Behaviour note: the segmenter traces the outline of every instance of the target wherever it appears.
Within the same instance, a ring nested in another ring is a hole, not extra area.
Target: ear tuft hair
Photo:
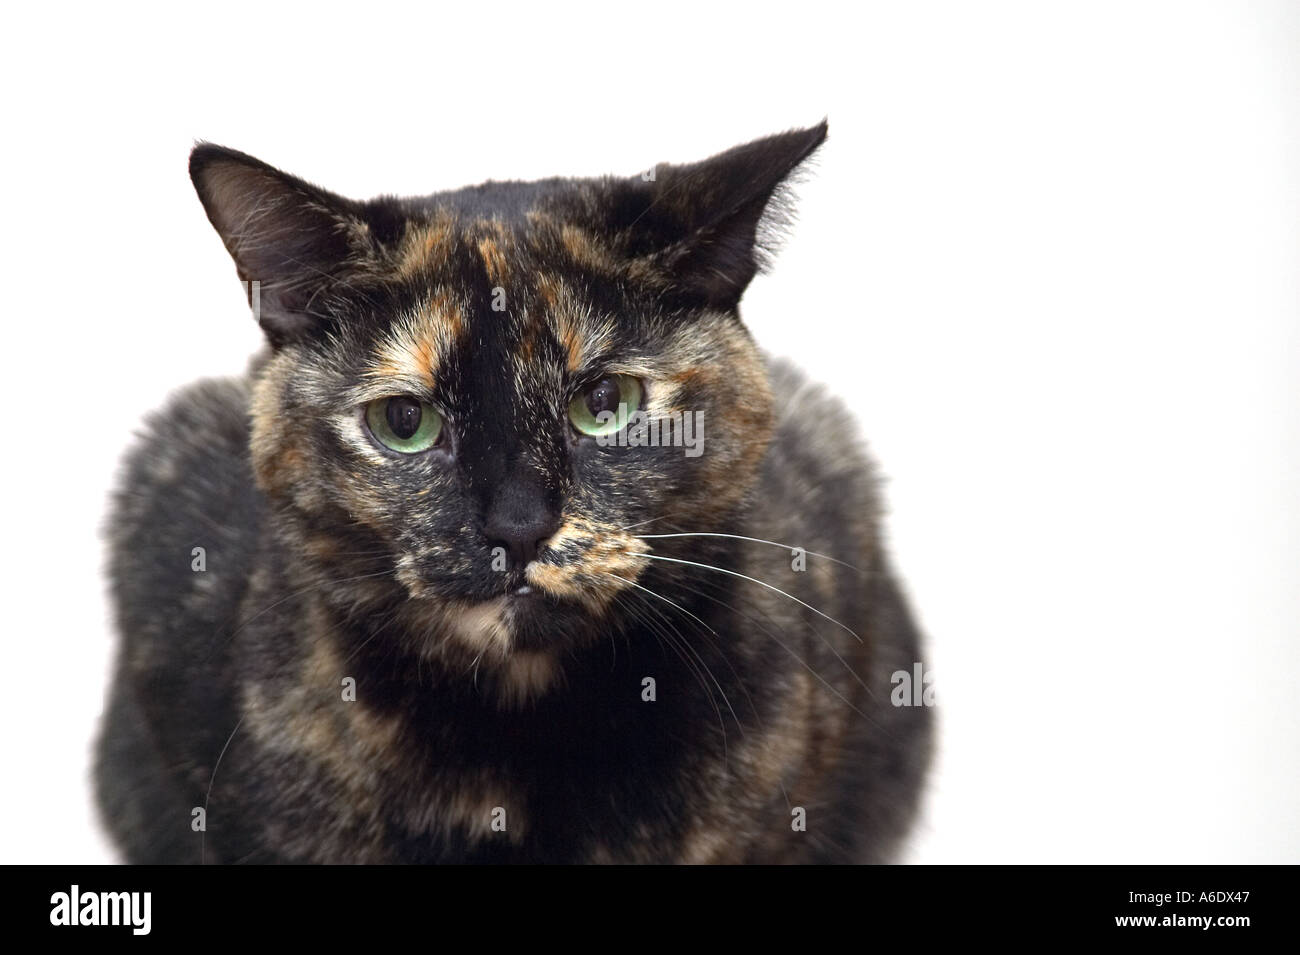
[[[625,236],[625,255],[643,260],[651,269],[666,274],[675,287],[707,306],[727,310],[735,309],[754,275],[767,268],[794,216],[792,187],[828,133],[826,120],[812,127],[778,134],[741,145],[700,162],[684,165],[657,165],[652,183],[635,182],[615,198],[613,228]]]

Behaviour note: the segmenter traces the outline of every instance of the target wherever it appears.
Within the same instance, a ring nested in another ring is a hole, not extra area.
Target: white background
[[[95,827],[86,770],[113,639],[102,591],[100,527],[116,462],[140,416],[196,376],[239,372],[259,341],[231,266],[186,179],[186,153],[198,137],[233,146],[346,194],[424,193],[492,178],[635,172],[661,160],[685,161],[829,115],[831,136],[800,196],[801,219],[773,273],[754,282],[742,311],[766,349],[791,356],[851,402],[886,476],[893,551],[929,637],[941,695],[944,753],[909,857],[921,861],[1299,862],[1300,707],[1293,692],[1300,655],[1297,363],[1300,243],[1300,18],[1294,5],[1263,3],[744,5],[727,11],[657,2],[564,11],[482,5],[480,14],[371,2],[274,14],[261,4],[7,12],[0,61],[4,93],[4,524],[2,861],[87,862],[113,857]]]

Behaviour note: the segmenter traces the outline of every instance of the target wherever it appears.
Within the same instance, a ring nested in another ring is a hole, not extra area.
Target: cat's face
[[[642,535],[662,524],[693,530],[717,528],[751,488],[770,436],[772,409],[763,360],[737,315],[736,303],[758,264],[754,239],[774,188],[825,136],[820,128],[761,141],[693,166],[658,166],[653,177],[485,186],[424,199],[354,203],[323,192],[230,151],[200,146],[191,167],[205,205],[248,281],[257,283],[256,303],[273,349],[254,386],[252,451],[256,475],[297,547],[357,603],[397,601],[396,619],[435,655],[501,665],[523,654],[536,660],[600,633],[620,592],[637,586],[650,562]]]

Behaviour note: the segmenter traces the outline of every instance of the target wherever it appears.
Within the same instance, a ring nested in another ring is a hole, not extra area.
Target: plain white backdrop
[[[4,691],[0,696],[2,861],[94,862],[113,858],[95,825],[86,772],[113,642],[103,590],[100,530],[117,461],[140,417],[194,377],[239,373],[259,340],[231,265],[186,178],[186,154],[196,138],[233,146],[345,194],[425,193],[488,179],[635,172],[659,161],[689,161],[768,133],[830,118],[830,137],[799,197],[800,219],[772,274],[755,280],[741,311],[766,349],[792,357],[851,403],[886,478],[891,548],[928,636],[941,699],[942,755],[909,859],[927,862],[1299,862],[1300,706],[1294,692],[1300,659],[1300,438],[1296,380],[1300,289],[1300,14],[1285,3],[886,4],[483,6],[479,13],[375,2],[281,10],[264,4],[9,10],[0,55],[4,94],[4,274]]]

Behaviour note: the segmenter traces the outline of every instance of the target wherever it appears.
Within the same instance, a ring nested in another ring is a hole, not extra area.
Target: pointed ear
[[[701,162],[685,165],[661,164],[654,169],[652,182],[634,185],[635,201],[619,203],[627,245],[624,251],[655,272],[665,274],[674,286],[710,308],[734,309],[755,274],[765,269],[783,230],[792,218],[787,189],[795,172],[827,138],[827,122],[809,128],[774,135],[736,147]]]
[[[190,155],[189,172],[205,211],[235,261],[240,279],[245,283],[257,318],[273,347],[315,334],[330,322],[329,292],[376,258],[376,247],[359,205],[282,172],[250,156],[206,142],[197,146]]]

